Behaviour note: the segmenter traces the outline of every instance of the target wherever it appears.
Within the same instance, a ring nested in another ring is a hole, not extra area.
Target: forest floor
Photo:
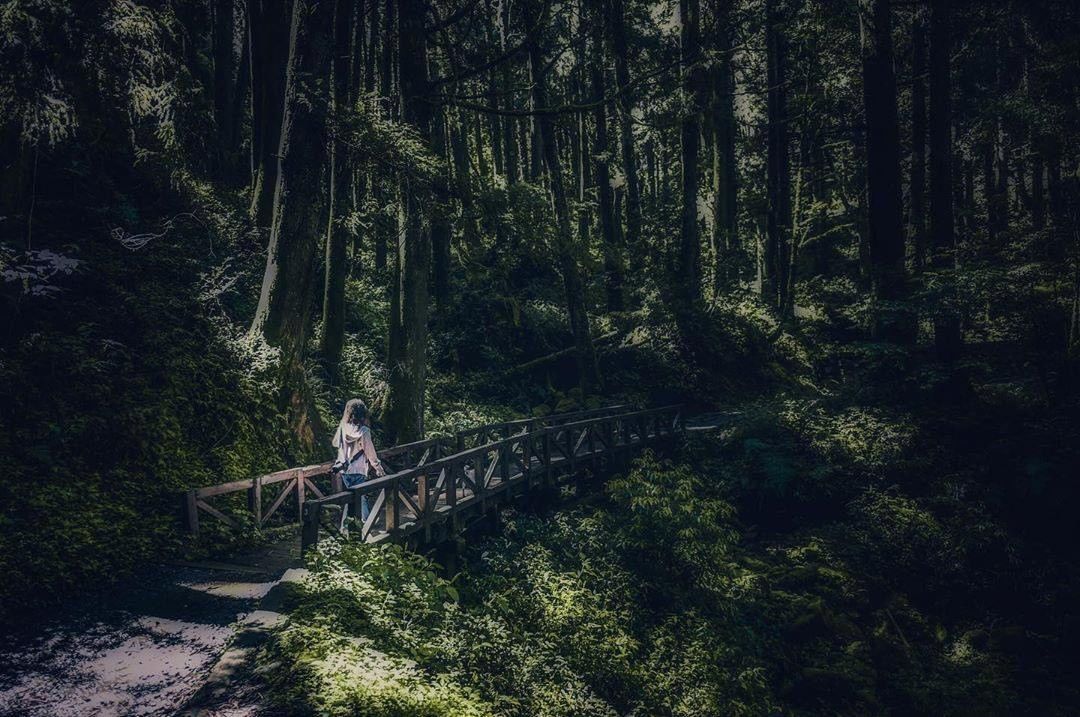
[[[288,568],[299,564],[299,539],[293,536],[222,562],[189,562],[153,566],[134,579],[105,594],[74,600],[33,633],[3,636],[0,651],[0,715],[27,717],[77,717],[120,714],[145,716],[172,714],[196,692],[240,626]],[[237,717],[251,712],[235,710],[225,713]]]

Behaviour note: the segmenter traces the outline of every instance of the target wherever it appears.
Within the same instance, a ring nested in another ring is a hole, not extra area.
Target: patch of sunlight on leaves
[[[828,460],[849,463],[866,470],[880,470],[910,454],[916,434],[915,426],[903,416],[897,416],[876,408],[851,407],[831,412],[817,402],[793,399],[785,401],[778,415],[783,423],[808,439],[812,447]]]
[[[411,660],[387,654],[374,648],[370,639],[336,634],[326,627],[315,625],[290,624],[275,635],[264,657],[263,670],[271,674],[270,682],[279,704],[288,709],[306,713],[390,717],[484,717],[495,713],[477,694],[443,674],[430,674]]]

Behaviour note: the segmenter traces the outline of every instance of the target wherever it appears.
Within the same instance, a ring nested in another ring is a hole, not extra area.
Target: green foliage
[[[704,584],[714,583],[722,578],[720,572],[738,535],[733,526],[734,508],[716,495],[715,487],[710,487],[697,473],[684,466],[662,465],[651,453],[647,453],[627,477],[610,481],[608,488],[613,502],[625,511],[628,521],[618,532],[618,546],[626,553],[640,556],[643,570],[655,569],[685,578],[690,577]]]
[[[432,676],[407,659],[386,654],[372,647],[371,640],[341,635],[319,625],[291,625],[276,635],[265,657],[275,661],[264,668],[276,676],[271,680],[278,703],[292,715],[350,715],[370,717],[485,717],[493,713],[489,706],[442,675]],[[288,664],[287,672],[280,668]]]
[[[1004,625],[994,597],[1004,563],[1022,574],[1013,587],[1037,600],[1064,600],[1068,590],[1047,590],[1040,567],[1019,564],[1016,544],[975,501],[958,502],[955,482],[927,497],[876,487],[885,474],[897,481],[925,464],[905,460],[913,435],[901,413],[822,402],[806,404],[789,401],[760,405],[727,434],[683,448],[682,462],[664,462],[646,453],[627,474],[611,480],[601,500],[543,517],[509,514],[502,535],[470,548],[465,571],[451,582],[437,576],[435,566],[398,548],[331,541],[320,548],[289,624],[262,659],[279,703],[300,710],[316,705],[332,714],[361,714],[347,696],[359,689],[337,676],[397,664],[389,686],[378,680],[378,694],[394,694],[420,672],[431,688],[417,693],[441,705],[466,695],[480,712],[499,715],[940,714],[1064,713],[1058,707],[1076,698],[1056,667],[1066,643],[1033,630],[1038,613],[1011,614]],[[743,529],[736,514],[763,510],[739,475],[748,469],[763,471],[784,485],[766,499],[773,510],[800,496],[803,514],[793,528],[769,535]],[[820,509],[822,496],[850,496],[846,513]],[[815,478],[801,476],[809,462],[822,464]],[[906,481],[908,491],[923,490],[924,481]]]
[[[764,668],[740,641],[728,639],[743,631],[735,612],[725,605],[735,590],[745,592],[750,582],[733,580],[731,509],[685,467],[664,466],[649,456],[613,488],[611,505],[601,510],[580,508],[544,519],[521,515],[510,518],[502,537],[469,553],[469,569],[458,586],[437,577],[431,564],[396,547],[376,547],[350,542],[321,543],[289,623],[262,659],[281,706],[318,705],[332,714],[361,714],[344,695],[344,683],[329,685],[325,630],[347,647],[336,653],[337,674],[348,675],[370,663],[373,649],[386,654],[386,660],[414,660],[448,701],[453,694],[479,694],[483,708],[500,715],[614,715],[636,710],[646,714],[690,715],[708,713],[759,714],[770,707]],[[654,482],[692,498],[693,509],[668,515],[652,489]],[[645,535],[662,524],[667,526],[663,546],[673,551],[678,561],[656,572],[657,548],[644,546]],[[411,677],[393,678],[394,692]],[[716,546],[702,548],[700,541],[716,539]],[[313,661],[322,683],[310,677]],[[311,692],[324,687],[323,697]]]

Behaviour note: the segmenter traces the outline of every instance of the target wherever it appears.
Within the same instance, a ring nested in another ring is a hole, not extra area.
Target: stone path
[[[7,635],[0,639],[0,715],[6,717],[80,717],[122,715],[172,715],[196,693],[238,631],[288,569],[299,564],[299,538],[290,539],[223,562],[171,564],[155,567],[105,596],[74,601],[34,635]],[[238,717],[255,713],[254,704],[238,704],[220,711],[216,714]]]

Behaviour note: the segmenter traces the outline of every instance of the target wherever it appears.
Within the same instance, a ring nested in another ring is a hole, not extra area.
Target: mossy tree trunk
[[[423,205],[425,198],[418,179],[405,174],[400,182],[405,214],[405,229],[397,253],[397,282],[393,289],[396,296],[392,303],[391,332],[389,363],[389,389],[386,408],[386,422],[396,442],[409,442],[424,437],[424,422],[428,304],[428,275],[431,263],[431,237],[424,225]],[[433,116],[433,106],[428,100],[430,88],[427,73],[427,53],[423,0],[402,0],[399,7],[398,66],[402,119],[416,128],[421,138],[431,147]]]
[[[732,24],[730,0],[717,0],[716,23],[718,57],[714,61],[712,76],[713,103],[711,128],[712,142],[713,223],[711,236],[714,262],[714,291],[718,292],[732,287],[739,276],[736,258],[739,249],[737,225],[737,204],[738,182],[735,148],[736,138],[734,65],[732,60],[734,29]]]
[[[948,272],[955,268],[955,241],[952,180],[952,121],[950,35],[949,0],[930,0],[929,113],[930,185],[930,228],[933,251],[933,265],[936,270]],[[946,363],[952,363],[958,358],[962,344],[959,318],[950,311],[937,316],[934,323],[935,345],[939,359]]]
[[[783,320],[793,315],[792,287],[793,281],[791,184],[789,148],[789,119],[787,115],[787,76],[788,44],[786,36],[784,0],[766,0],[767,108],[767,190],[768,202],[762,288],[763,298],[777,310]]]
[[[595,139],[593,150],[594,174],[597,189],[604,268],[604,282],[607,310],[620,312],[624,307],[622,292],[623,288],[622,251],[617,242],[617,233],[615,225],[614,201],[610,165],[611,154],[607,120],[607,105],[605,101],[605,58],[603,36],[603,17],[600,9],[596,8],[593,14],[590,43],[591,53],[589,66],[594,108],[593,112]],[[600,4],[594,0],[594,5]]]
[[[607,0],[605,18],[612,49],[617,93],[621,160],[625,181],[625,216],[626,226],[624,247],[634,256],[644,256],[641,245],[642,207],[641,190],[633,130],[633,94],[630,89],[631,79],[629,67],[629,54],[626,32],[625,6],[622,0]]]
[[[333,64],[333,108],[335,129],[330,139],[330,182],[329,211],[324,270],[325,274],[322,318],[323,322],[320,351],[328,381],[332,387],[339,382],[340,364],[344,342],[345,286],[348,273],[348,246],[350,237],[346,224],[346,218],[353,179],[353,171],[347,147],[336,135],[345,114],[353,101],[351,75],[353,68],[350,46],[352,38],[353,0],[336,0],[334,32],[335,50]]]
[[[251,52],[253,178],[250,216],[257,227],[269,227],[273,218],[274,198],[277,184],[278,156],[285,103],[286,71],[289,59],[290,33],[293,0],[248,0]]]
[[[700,178],[699,163],[702,109],[705,92],[705,77],[702,63],[700,33],[700,0],[680,0],[681,46],[682,89],[689,106],[684,112],[680,125],[681,169],[682,175],[681,220],[678,273],[679,302],[688,306],[699,300],[702,292],[700,235],[698,217],[698,199]]]
[[[321,238],[325,233],[325,177],[330,115],[330,72],[334,49],[333,0],[295,0],[288,46],[287,84],[278,157],[277,178],[267,256],[259,302],[251,329],[280,350],[282,404],[288,413],[291,427],[306,445],[313,441],[317,418],[306,399],[303,364],[304,352],[317,285],[315,261]]]
[[[871,283],[874,299],[878,303],[873,330],[875,337],[891,341],[912,342],[914,324],[897,305],[906,295],[905,252],[901,190],[900,151],[896,83],[893,65],[891,10],[889,0],[860,0],[859,9],[864,108],[866,125],[866,162]]]

